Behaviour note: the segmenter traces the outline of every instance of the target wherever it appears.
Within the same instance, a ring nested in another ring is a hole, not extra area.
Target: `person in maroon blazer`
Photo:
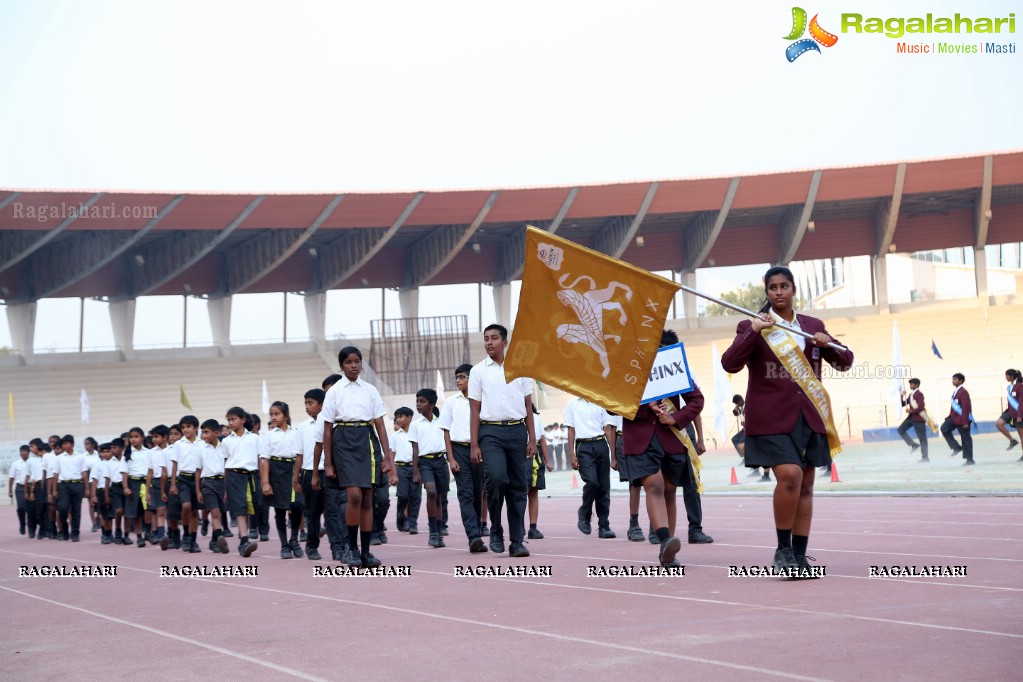
[[[939,429],[952,450],[951,457],[961,452],[964,459],[964,466],[974,465],[971,429],[972,405],[968,391],[962,386],[965,381],[965,376],[961,373],[955,373],[952,378],[952,383],[954,387],[950,412]],[[962,441],[962,446],[957,442],[952,434],[953,430],[958,430]]]
[[[908,395],[903,391],[901,397],[901,404],[906,407],[907,416],[898,428],[898,433],[911,448],[911,453],[919,448],[922,455],[921,462],[929,462],[927,437],[925,419],[923,415],[925,408],[925,401],[924,394],[918,389],[921,383],[918,378],[912,378],[908,382],[911,390]],[[914,429],[920,444],[917,444],[907,433],[910,428]]]
[[[1023,375],[1018,369],[1007,369],[1005,373],[1005,378],[1008,384],[1007,391],[1008,405],[996,422],[996,428],[1009,440],[1008,451],[1019,445],[1019,441],[1012,436],[1006,425],[1014,426],[1023,440]],[[1023,461],[1022,456],[1019,461]]]
[[[677,396],[640,406],[633,420],[623,419],[623,455],[618,461],[619,472],[634,486],[642,486],[645,493],[648,517],[659,542],[659,561],[663,567],[680,566],[675,557],[681,547],[681,540],[675,536],[676,512],[676,491],[679,486],[695,484],[693,471],[686,448],[672,430],[671,425],[683,431],[703,409],[704,396],[694,382],[692,391],[685,394],[684,402]],[[664,330],[661,339],[661,347],[677,344],[679,339],[673,330]]]
[[[733,343],[722,355],[721,364],[728,373],[737,373],[745,366],[749,371],[746,397],[745,458],[747,466],[761,466],[771,468],[775,474],[774,515],[778,544],[773,563],[779,569],[812,576],[806,555],[812,518],[813,488],[816,467],[830,465],[831,459],[824,422],[806,394],[790,376],[760,332],[781,321],[813,334],[813,340],[790,334],[803,351],[816,377],[820,379],[822,362],[826,361],[838,371],[849,371],[853,362],[852,350],[838,351],[826,346],[833,340],[820,319],[795,313],[793,303],[796,289],[792,272],[784,266],[774,266],[765,273],[764,282],[767,300],[758,317],[740,322]]]

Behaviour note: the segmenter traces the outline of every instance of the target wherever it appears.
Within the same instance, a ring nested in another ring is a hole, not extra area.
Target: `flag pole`
[[[753,317],[759,317],[759,314],[739,306],[679,283],[675,283],[679,288],[684,291],[703,298],[737,312]],[[809,339],[813,339],[814,335],[799,329],[790,326],[781,322],[775,322],[776,325],[792,333]],[[848,348],[834,341],[827,343],[827,346],[840,351],[847,351]]]

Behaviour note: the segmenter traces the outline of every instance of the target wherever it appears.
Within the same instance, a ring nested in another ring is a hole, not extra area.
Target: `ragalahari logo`
[[[807,14],[805,10],[799,7],[792,7],[792,31],[783,39],[796,41],[787,47],[785,53],[787,59],[790,63],[795,61],[801,55],[811,50],[821,52],[817,44],[827,47],[834,46],[838,41],[838,37],[820,27],[818,20],[818,15],[814,15],[809,24],[809,33],[811,38],[801,38],[807,29]]]

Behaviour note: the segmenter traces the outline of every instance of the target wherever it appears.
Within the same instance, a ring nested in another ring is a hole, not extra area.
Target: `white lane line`
[[[119,618],[84,609],[37,595],[0,585],[0,589],[29,598],[105,620],[194,646],[251,663],[291,677],[318,682],[329,682],[325,679],[311,675],[218,646]]]

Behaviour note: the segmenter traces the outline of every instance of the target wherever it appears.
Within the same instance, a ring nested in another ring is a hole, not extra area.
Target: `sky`
[[[897,54],[898,39],[843,30],[843,13],[884,18],[935,16],[1006,17],[1019,6],[1008,2],[819,1],[801,6],[839,41],[787,62],[793,3],[776,1],[696,3],[575,1],[503,3],[436,2],[218,3],[0,2],[0,188],[257,192],[343,192],[571,185],[744,174],[968,155],[1023,149],[1021,54]],[[180,298],[140,301],[136,344],[174,344],[184,307]],[[246,319],[282,319],[284,294],[235,298],[233,339],[280,338],[282,325],[246,324]],[[66,347],[68,311],[77,319],[79,300],[42,301],[37,318],[37,349]],[[453,290],[423,289],[419,314],[425,316],[476,308],[476,286]],[[86,301],[85,347],[113,344],[103,302]],[[1017,43],[1017,33],[906,36],[904,42]],[[328,301],[328,334],[368,331],[368,319],[342,322],[337,294]],[[190,342],[210,337],[202,300],[189,300]],[[301,300],[289,301],[289,337],[306,335]],[[358,293],[360,306],[379,312],[380,291]],[[385,293],[387,316],[399,316],[396,292]],[[730,275],[737,286],[756,277],[740,271]],[[492,297],[484,290],[484,318],[493,315]],[[5,318],[0,324],[0,346],[10,339]]]

